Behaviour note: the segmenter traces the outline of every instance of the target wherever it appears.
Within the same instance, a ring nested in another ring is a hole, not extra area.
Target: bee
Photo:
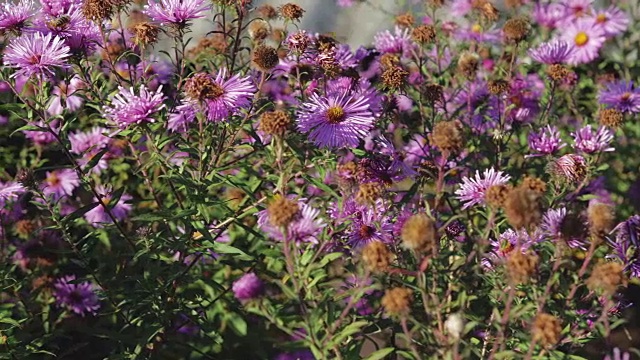
[[[58,30],[63,30],[67,28],[71,21],[71,20],[70,16],[66,15],[62,15],[49,21],[47,24],[50,28]]]

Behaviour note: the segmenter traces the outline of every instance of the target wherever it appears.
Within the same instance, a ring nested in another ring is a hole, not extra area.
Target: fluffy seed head
[[[305,10],[301,7],[295,4],[291,3],[288,3],[284,5],[279,9],[282,17],[287,20],[293,21],[298,20],[302,17]]]
[[[381,301],[382,306],[387,314],[397,316],[403,316],[408,314],[410,310],[410,306],[412,301],[412,292],[410,289],[402,287],[397,287],[390,289],[386,290],[384,295]]]
[[[601,125],[607,126],[615,128],[620,126],[624,122],[624,117],[623,113],[613,108],[607,109],[602,109],[599,114],[599,121]]]
[[[496,21],[499,17],[499,13],[498,9],[487,0],[472,0],[472,7],[480,12],[481,15],[490,21]]]
[[[495,208],[502,208],[504,205],[509,193],[512,189],[511,185],[505,184],[503,185],[496,185],[489,187],[486,191],[485,196],[485,200],[487,204]]]
[[[386,245],[380,241],[375,240],[369,243],[363,248],[362,253],[362,260],[365,266],[369,271],[376,272],[384,272],[388,270],[393,259],[392,253]]]
[[[516,248],[509,253],[506,262],[506,271],[509,278],[513,284],[522,284],[527,282],[535,273],[538,261],[538,256],[533,253],[534,252],[528,251],[523,253],[520,248]]]
[[[279,227],[286,227],[298,217],[300,213],[300,210],[297,202],[290,200],[285,197],[278,195],[276,195],[270,204],[267,209],[267,215],[268,213],[270,223],[274,226]]]
[[[559,82],[568,79],[571,74],[571,71],[564,66],[560,64],[552,64],[547,67],[546,72],[549,77],[553,80]]]
[[[437,231],[435,221],[425,213],[413,215],[406,220],[401,229],[401,238],[404,246],[415,251],[425,252],[423,251],[435,251],[437,244]]]
[[[522,186],[534,191],[541,195],[543,195],[546,191],[546,183],[541,179],[534,177],[528,176],[527,175],[522,182]]]
[[[526,39],[531,27],[529,21],[524,18],[520,17],[516,17],[506,21],[503,27],[503,33],[506,40],[518,43]]]
[[[608,297],[614,295],[618,288],[622,285],[626,284],[627,280],[623,272],[624,268],[623,265],[617,262],[599,262],[594,268],[590,276],[586,281],[586,284],[589,290],[597,292]]]
[[[396,25],[407,28],[412,27],[415,22],[415,20],[412,14],[407,12],[403,14],[396,16],[395,21]]]
[[[510,225],[516,229],[526,228],[529,229],[533,227],[539,223],[542,217],[541,206],[541,194],[524,186],[521,185],[509,192],[508,196],[504,203],[505,214]]]
[[[264,45],[258,45],[254,50],[252,58],[253,64],[261,71],[266,72],[272,69],[279,64],[279,58],[276,49],[270,46]]]
[[[224,91],[221,86],[216,83],[212,77],[204,73],[197,73],[187,80],[185,84],[185,92],[189,97],[203,101],[209,99],[215,99],[223,95]]]
[[[488,89],[491,94],[496,95],[502,94],[507,92],[510,90],[510,86],[508,82],[504,80],[490,80],[487,85]]]
[[[435,125],[432,132],[429,136],[432,144],[440,149],[441,151],[446,152],[456,153],[461,150],[464,144],[462,133],[462,124],[458,121],[441,121]]]
[[[435,27],[431,25],[419,25],[413,29],[411,35],[413,40],[419,43],[430,43],[435,41],[437,33]]]
[[[110,1],[100,0],[84,0],[82,4],[82,13],[86,19],[91,20],[100,20],[109,19],[113,13],[113,9],[112,5]]]
[[[457,66],[459,71],[466,77],[470,79],[474,78],[478,69],[479,65],[479,56],[476,54],[468,51],[464,51],[459,57]]]
[[[546,348],[552,347],[559,342],[561,335],[562,327],[559,319],[552,315],[545,313],[541,313],[536,316],[532,328],[533,340],[537,343]]]
[[[589,206],[587,211],[591,234],[596,237],[601,238],[606,234],[612,229],[614,224],[615,216],[612,206],[602,203],[596,202],[592,202]]]
[[[261,19],[257,19],[252,21],[248,28],[248,33],[252,40],[257,41],[261,41],[267,38],[272,33],[272,29],[270,24],[266,21]]]
[[[259,129],[265,133],[270,135],[274,135],[283,136],[286,131],[292,122],[290,117],[285,111],[277,110],[263,113],[260,118]]]
[[[257,14],[263,18],[266,19],[274,19],[278,16],[277,11],[274,7],[268,4],[264,4],[259,6],[256,10]]]

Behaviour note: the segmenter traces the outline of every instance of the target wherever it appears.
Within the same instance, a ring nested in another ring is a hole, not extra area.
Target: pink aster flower
[[[139,87],[139,95],[135,94],[133,87],[126,89],[119,86],[119,93],[113,97],[111,106],[104,106],[104,111],[105,117],[110,120],[122,129],[132,124],[152,123],[156,120],[151,116],[166,106],[162,103],[165,98],[162,92],[162,85],[154,92],[149,91],[144,84]]]
[[[185,133],[188,129],[188,125],[192,123],[195,120],[198,109],[196,103],[187,99],[177,106],[176,106],[174,111],[169,115],[169,119],[167,123],[167,126],[170,131]]]
[[[403,58],[408,58],[412,57],[413,52],[418,48],[411,38],[410,30],[405,28],[405,29],[396,26],[393,34],[388,30],[377,33],[374,37],[374,45],[377,50],[382,53],[387,53],[400,54]]]
[[[43,35],[40,33],[35,33],[23,35],[11,41],[5,50],[3,59],[5,66],[18,69],[11,77],[23,75],[27,77],[36,76],[42,78],[54,75],[54,69],[57,67],[67,67],[66,58],[70,56],[70,50],[68,46],[64,45],[64,40],[57,36],[52,36],[52,34]]]
[[[113,200],[112,197],[113,193],[110,187],[104,187],[99,185],[96,188],[97,193],[101,195],[101,199],[104,204],[108,206],[115,219],[119,221],[124,219],[128,215],[132,208],[132,205],[127,203],[127,201],[131,200],[133,196],[123,193],[116,204],[110,204]],[[98,227],[105,223],[111,223],[112,221],[105,209],[102,205],[99,204],[84,215],[85,219],[94,226]],[[98,203],[98,199],[94,197],[93,201]]]
[[[485,203],[485,194],[487,189],[492,186],[500,185],[504,185],[510,180],[510,176],[505,174],[501,171],[497,171],[492,168],[484,171],[482,177],[477,170],[474,178],[465,177],[461,180],[464,182],[460,185],[460,189],[455,190],[459,200],[464,203],[462,210],[464,210],[477,204],[484,205]]]
[[[565,19],[564,23],[568,23],[587,16],[593,12],[593,0],[562,0],[565,10]]]
[[[79,165],[86,170],[85,166],[109,144],[110,138],[105,136],[106,130],[102,128],[96,127],[86,132],[77,132],[69,135],[69,140],[71,147],[70,152],[77,155],[81,155],[81,157],[78,161]],[[99,174],[103,170],[107,169],[108,165],[106,156],[102,156],[96,164],[91,170],[92,173]]]
[[[198,103],[201,109],[206,115],[208,120],[216,122],[227,119],[231,116],[237,114],[240,110],[251,106],[251,100],[255,94],[256,88],[252,83],[249,77],[241,77],[238,74],[228,77],[227,68],[223,68],[218,71],[215,77],[209,74],[203,73],[198,73],[189,78],[185,84],[185,90],[188,101]]]
[[[533,153],[524,157],[532,157],[552,154],[567,145],[560,139],[560,134],[557,127],[548,125],[538,132],[531,132],[528,137],[529,147]]]
[[[555,2],[551,3],[544,4],[540,3],[536,3],[534,10],[533,16],[536,23],[548,28],[553,29],[566,17],[566,10],[564,4]]]
[[[356,94],[350,95],[344,93],[340,95],[334,94],[325,97],[317,94],[312,94],[308,101],[300,106],[297,115],[297,126],[300,131],[309,134],[309,139],[319,146],[335,148],[344,147],[357,147],[361,141],[368,135],[374,124],[375,118],[370,105],[371,101],[368,97]]]
[[[321,211],[307,204],[304,199],[298,199],[298,205],[300,210],[300,214],[292,223],[287,226],[287,239],[297,242],[301,242],[315,244],[319,242],[318,237],[326,225],[323,220],[319,217]],[[257,213],[258,218],[257,223],[260,230],[266,233],[269,237],[280,241],[284,241],[284,237],[282,231],[277,227],[272,225],[268,215],[267,210],[263,210]]]
[[[26,192],[26,188],[18,182],[12,182],[12,181],[4,183],[0,181],[0,209],[5,208],[6,204],[15,201],[22,194]]]
[[[557,64],[564,63],[573,56],[575,50],[573,46],[564,41],[556,39],[556,40],[540,44],[537,48],[529,50],[529,54],[533,60],[545,64]]]
[[[145,7],[144,13],[146,14],[154,20],[159,22],[163,25],[168,23],[180,27],[186,27],[188,21],[204,17],[206,11],[210,10],[211,6],[204,0],[162,0],[158,2],[154,0],[150,0],[148,5],[143,6]]]
[[[46,178],[42,184],[42,190],[44,195],[55,200],[62,198],[64,196],[71,196],[73,192],[79,185],[80,181],[75,171],[71,169],[62,169],[49,172],[46,173]]]
[[[10,31],[18,33],[24,28],[28,19],[35,14],[34,4],[32,0],[21,0],[17,3],[11,0],[7,0],[0,5],[0,32]]]
[[[71,112],[78,110],[82,106],[84,102],[83,98],[77,95],[76,91],[84,87],[85,84],[79,77],[75,76],[67,83],[62,81],[56,85],[52,91],[51,103],[50,101],[47,111],[50,115],[61,115],[65,109]]]
[[[550,172],[560,179],[573,183],[577,183],[581,181],[585,178],[587,169],[587,163],[583,156],[575,154],[567,154],[557,159],[549,165]]]
[[[42,9],[43,13],[52,16],[56,17],[68,12],[73,5],[77,5],[82,1],[76,0],[40,0],[42,5]]]
[[[252,273],[247,273],[233,283],[232,288],[234,295],[237,299],[241,301],[245,301],[257,298],[263,294],[265,290],[264,283],[260,279],[255,273],[251,272]]]
[[[595,26],[600,28],[603,30],[606,37],[612,37],[624,33],[629,25],[629,19],[626,13],[613,5],[605,10],[599,10],[594,14],[593,18],[595,22]]]
[[[589,62],[598,57],[599,51],[605,40],[605,34],[602,28],[595,26],[594,20],[589,18],[580,18],[575,22],[568,24],[564,30],[562,37],[565,41],[573,46],[576,49],[572,56],[568,59],[570,64],[575,65]]]
[[[608,145],[613,141],[613,134],[605,126],[600,126],[596,132],[594,133],[590,125],[588,125],[571,134],[574,138],[574,149],[590,154],[601,152],[610,152],[616,150]]]

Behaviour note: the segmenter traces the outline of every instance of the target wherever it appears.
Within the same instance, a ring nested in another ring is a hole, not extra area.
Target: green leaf
[[[104,148],[97,154],[91,158],[91,159],[86,165],[83,170],[87,171],[91,169],[96,166],[101,159],[109,150],[109,148]]]
[[[9,318],[0,318],[0,323],[4,323],[13,325],[17,327],[20,327],[20,325],[16,320]]]
[[[382,359],[388,355],[395,351],[395,348],[391,347],[387,348],[384,348],[377,351],[376,351],[368,356],[365,360],[378,360]]]
[[[244,319],[240,316],[236,314],[233,314],[228,316],[227,320],[228,320],[231,327],[239,336],[246,336],[247,332],[247,324]]]
[[[243,251],[237,248],[227,244],[219,242],[214,242],[211,246],[215,252],[222,254],[226,254],[233,255],[237,259],[247,261],[252,261],[254,258],[247,254]]]

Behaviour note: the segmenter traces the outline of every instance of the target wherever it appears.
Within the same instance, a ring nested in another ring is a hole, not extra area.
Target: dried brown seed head
[[[272,34],[272,30],[271,26],[268,22],[261,19],[256,19],[252,21],[247,30],[249,35],[252,40],[257,41],[261,41],[265,39]]]
[[[535,275],[536,269],[538,262],[538,256],[533,253],[534,252],[528,251],[523,253],[519,247],[511,251],[507,257],[505,269],[510,280],[513,284],[522,284],[528,282],[529,279]]]
[[[435,84],[430,84],[425,86],[424,95],[427,101],[432,104],[435,103],[442,101],[443,97],[443,87],[439,85]]]
[[[532,329],[532,336],[534,341],[545,348],[550,348],[557,344],[560,340],[562,329],[562,327],[559,319],[552,315],[545,313],[540,313],[535,317]]]
[[[601,238],[609,232],[610,232],[614,225],[615,217],[613,208],[609,205],[598,202],[591,202],[587,210],[588,218],[591,233],[594,237]]]
[[[413,215],[406,220],[401,229],[401,237],[403,245],[407,248],[416,251],[423,252],[430,251],[435,252],[437,247],[437,228],[434,220],[425,213]]]
[[[619,127],[624,121],[624,117],[623,113],[615,109],[612,108],[608,109],[602,109],[599,114],[599,121],[601,125],[608,126],[614,128]]]
[[[288,4],[283,5],[279,10],[282,17],[287,20],[293,21],[301,19],[305,10],[301,7],[295,4],[291,3],[286,3]]]
[[[413,29],[411,35],[413,40],[419,43],[431,43],[435,41],[437,35],[435,27],[431,25],[419,25]]]
[[[190,98],[202,101],[209,99],[216,99],[224,94],[224,89],[220,85],[216,83],[212,77],[204,73],[197,73],[185,81],[185,92]]]
[[[397,287],[390,289],[386,290],[385,294],[382,299],[381,303],[386,313],[390,315],[399,316],[404,316],[410,313],[410,307],[412,300],[412,295],[413,293],[410,289],[402,287]]]
[[[133,35],[133,41],[138,45],[150,45],[155,43],[158,39],[160,29],[157,25],[147,22],[140,22],[130,27],[130,31]]]
[[[408,28],[413,26],[415,22],[415,20],[412,14],[408,12],[403,14],[396,16],[395,21],[396,25],[401,26],[399,27],[404,27]]]
[[[528,35],[531,28],[531,24],[527,19],[520,17],[516,17],[506,21],[503,27],[503,32],[505,40],[518,43],[525,40]]]
[[[464,144],[462,133],[462,124],[458,121],[441,121],[435,125],[432,132],[429,136],[431,143],[442,151],[445,152],[457,153],[463,148]]]
[[[276,49],[270,46],[264,45],[259,45],[254,49],[252,57],[252,62],[259,70],[263,72],[267,72],[277,66],[279,62],[279,58]]]
[[[589,290],[598,292],[598,293],[608,297],[613,296],[620,286],[626,285],[627,280],[624,274],[624,269],[623,265],[617,262],[599,262],[594,268],[590,276],[586,281],[586,284]]]
[[[505,214],[510,225],[516,229],[524,228],[529,229],[538,224],[542,217],[541,204],[541,195],[537,192],[523,186],[520,186],[510,191],[504,203]]]
[[[300,210],[297,202],[290,200],[285,197],[278,195],[276,195],[267,208],[267,212],[271,225],[278,227],[285,227],[297,219],[300,213]]]
[[[460,56],[458,60],[458,64],[457,66],[459,71],[466,77],[470,79],[475,78],[479,65],[479,56],[476,54],[468,51],[464,51]]]
[[[409,73],[401,67],[397,66],[393,66],[388,68],[384,70],[381,76],[382,82],[386,87],[392,90],[399,90],[403,88],[406,84]]]
[[[266,112],[261,115],[258,129],[263,132],[267,134],[272,135],[283,136],[291,124],[292,123],[291,119],[287,113],[280,110]]]
[[[510,86],[508,82],[504,80],[492,80],[488,82],[487,86],[490,93],[494,95],[498,95],[506,93],[510,90]]]
[[[485,200],[488,205],[494,208],[501,208],[503,207],[508,196],[512,188],[510,185],[495,185],[488,188],[485,193]]]
[[[356,201],[361,204],[374,204],[376,200],[380,198],[384,192],[384,187],[381,183],[375,182],[367,182],[369,183],[364,183],[360,185],[358,191],[356,195]]]
[[[386,245],[380,241],[375,240],[369,243],[363,248],[362,255],[362,260],[365,266],[369,271],[376,272],[384,272],[388,270],[393,259],[392,253]]]

